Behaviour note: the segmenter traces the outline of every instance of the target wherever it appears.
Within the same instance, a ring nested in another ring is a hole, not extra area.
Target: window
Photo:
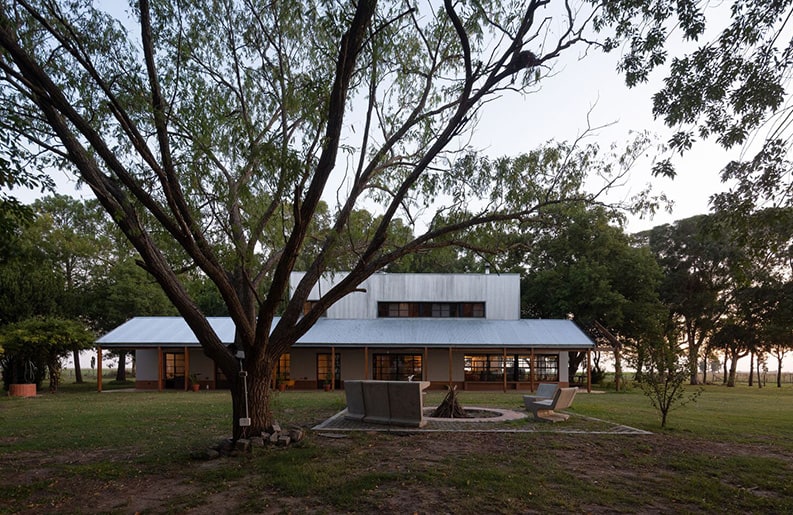
[[[534,356],[535,362],[534,381],[549,381],[554,382],[559,381],[559,356],[556,354],[539,354]]]
[[[408,380],[409,376],[413,376],[417,380],[422,379],[422,356],[419,354],[373,354],[373,378],[376,380]]]
[[[465,355],[465,381],[503,381],[505,368],[508,381],[527,382],[531,380],[531,356],[522,354],[507,355],[505,362],[503,354],[489,354],[485,355]],[[540,354],[534,356],[534,381],[548,381],[555,382],[559,380],[559,359],[557,354]]]
[[[465,355],[465,381],[503,381],[504,366],[503,355]]]
[[[331,363],[332,354],[328,353],[319,353],[317,356],[317,387],[322,388],[323,386],[333,374]],[[335,354],[335,367],[334,388],[340,388],[341,372],[341,355],[338,353]]]
[[[276,372],[276,376],[279,381],[285,381],[290,379],[291,357],[289,353],[285,353],[280,356],[279,361]]]
[[[170,389],[183,389],[185,385],[185,360],[184,353],[175,353],[167,352],[163,354],[163,372],[165,383],[165,388]]]
[[[412,317],[435,318],[485,318],[485,302],[466,302],[462,303],[456,302],[378,302],[378,317],[385,318],[403,318]]]
[[[184,378],[185,372],[185,362],[183,353],[165,353],[163,356],[165,369],[164,376],[166,380],[172,380],[179,377]]]

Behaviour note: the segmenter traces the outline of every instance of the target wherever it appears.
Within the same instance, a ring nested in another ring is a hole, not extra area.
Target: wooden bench
[[[556,413],[555,410],[562,410],[570,407],[578,389],[576,388],[559,388],[552,399],[539,400],[532,402],[527,405],[527,409],[533,413],[535,419],[552,422],[565,421],[569,418],[569,415],[562,413]]]
[[[431,383],[427,381],[388,381],[366,380],[345,380],[344,385],[347,407],[345,418],[369,423],[410,427],[423,427],[426,423],[423,414],[423,392]]]

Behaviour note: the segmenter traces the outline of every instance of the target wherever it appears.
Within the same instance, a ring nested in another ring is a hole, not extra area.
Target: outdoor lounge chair
[[[553,422],[566,421],[570,416],[563,413],[556,413],[555,410],[562,410],[571,406],[574,398],[578,389],[576,388],[559,388],[553,398],[532,402],[526,408],[533,413],[535,419]]]
[[[540,383],[533,395],[524,395],[523,397],[526,408],[530,410],[530,404],[540,400],[553,399],[554,396],[558,388],[558,384],[554,383]]]

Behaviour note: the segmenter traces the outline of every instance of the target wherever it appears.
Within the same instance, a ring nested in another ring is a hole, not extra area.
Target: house
[[[533,390],[538,382],[552,382],[568,386],[568,351],[591,351],[595,344],[570,320],[520,319],[519,274],[399,274],[377,273],[360,285],[360,289],[331,306],[323,316],[280,360],[277,378],[297,389],[316,389],[329,382],[336,389],[347,379],[422,380],[431,381],[431,388],[441,388],[451,383],[468,390]],[[97,343],[101,349],[126,349],[136,351],[136,389],[185,389],[187,376],[198,374],[202,387],[221,388],[226,383],[223,375],[206,356],[185,321],[178,317],[140,317],[134,318],[100,338]],[[210,323],[223,342],[232,343],[235,327],[230,318],[210,318]],[[325,277],[316,285],[307,302],[307,308],[344,276],[336,274]],[[291,292],[299,282],[304,273],[294,272],[290,278]]]

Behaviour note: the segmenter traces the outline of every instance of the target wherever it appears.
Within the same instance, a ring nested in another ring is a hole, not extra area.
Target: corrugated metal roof
[[[296,347],[336,346],[343,347],[378,346],[383,347],[522,347],[548,348],[592,348],[595,344],[570,320],[527,319],[513,320],[461,319],[334,319],[322,318],[297,342]],[[138,317],[129,321],[103,336],[97,342],[104,347],[183,346],[197,346],[198,340],[181,317]],[[230,318],[209,318],[210,324],[224,343],[232,343],[234,336],[234,325]]]

